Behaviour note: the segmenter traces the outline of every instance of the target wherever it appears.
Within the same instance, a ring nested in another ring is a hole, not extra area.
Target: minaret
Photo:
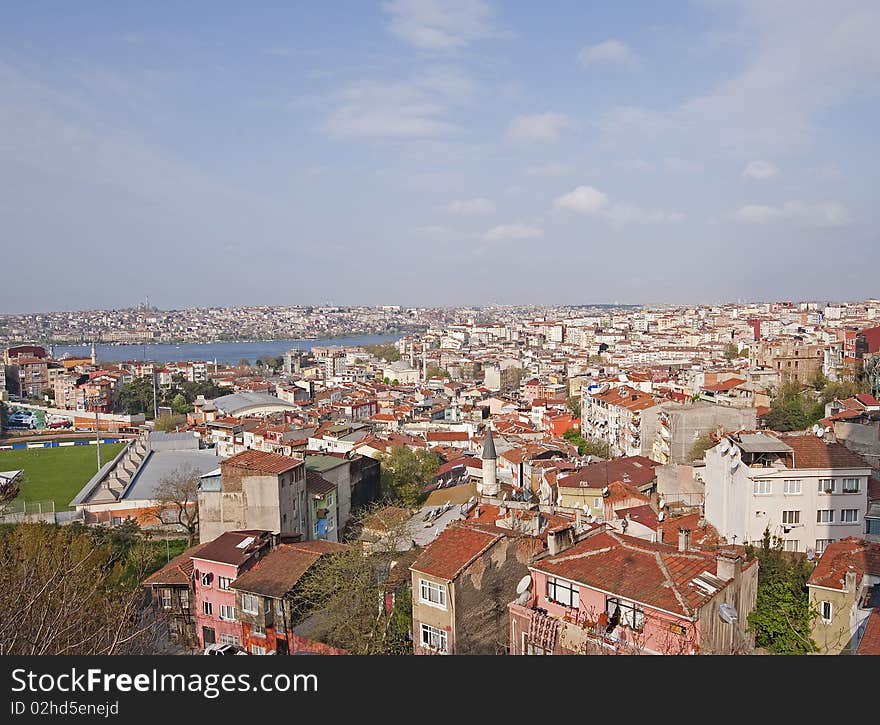
[[[92,341],[91,346],[91,362],[92,366],[97,364],[96,350],[94,341]]]
[[[493,497],[498,495],[500,487],[497,481],[497,456],[491,429],[492,428],[488,428],[483,444],[483,448],[481,457],[483,462],[482,467],[482,480],[477,486],[477,490],[479,494]]]
[[[423,384],[427,382],[427,366],[426,347],[424,341],[422,344],[422,382]]]

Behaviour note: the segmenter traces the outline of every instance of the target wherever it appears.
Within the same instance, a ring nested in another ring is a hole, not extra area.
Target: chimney
[[[850,593],[854,593],[856,590],[856,572],[851,570],[850,570],[845,573],[845,588],[846,592]]]
[[[716,557],[717,573],[718,578],[727,581],[732,579],[736,580],[741,575],[742,567],[742,558],[734,549],[727,549],[719,552]]]
[[[690,530],[686,528],[679,528],[678,546],[678,550],[681,552],[687,551],[690,547]]]
[[[656,530],[656,542],[661,543],[663,542],[663,529],[662,524],[658,524]]]
[[[548,541],[548,553],[552,556],[557,554],[570,547],[574,542],[573,528],[571,524],[564,527],[564,528],[548,532],[547,543]]]

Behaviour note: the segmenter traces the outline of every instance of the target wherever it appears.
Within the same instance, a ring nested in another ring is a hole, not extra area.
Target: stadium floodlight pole
[[[95,415],[95,430],[96,438],[97,460],[98,472],[101,468],[101,457],[100,444],[99,425],[98,398],[96,395],[93,400]]]
[[[154,366],[153,368],[152,378],[153,392],[154,414],[154,420],[155,422],[158,416],[157,409],[157,402],[156,379],[156,371]]]

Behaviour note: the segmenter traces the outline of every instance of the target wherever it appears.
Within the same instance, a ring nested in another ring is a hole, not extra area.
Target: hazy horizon
[[[564,0],[539,5],[483,0],[346,0],[253,7],[226,2],[186,4],[169,13],[152,6],[109,6],[85,0],[66,12],[32,3],[8,6],[0,32],[0,218],[5,269],[1,314],[131,308],[146,297],[163,309],[228,306],[397,304],[405,306],[576,305],[584,298],[654,305],[717,304],[742,298],[808,300],[876,297],[880,244],[875,190],[880,176],[873,123],[880,109],[880,6],[873,0],[707,0],[595,4]]]

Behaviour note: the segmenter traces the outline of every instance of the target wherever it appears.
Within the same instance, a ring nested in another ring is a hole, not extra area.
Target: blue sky
[[[168,3],[23,3],[6,7],[0,31],[0,212],[5,292],[0,312],[130,306],[147,295],[159,306],[302,303],[443,305],[500,303],[707,302],[738,299],[857,299],[878,294],[877,154],[880,6],[873,0],[697,0],[693,2],[505,3],[482,0],[354,2]]]

